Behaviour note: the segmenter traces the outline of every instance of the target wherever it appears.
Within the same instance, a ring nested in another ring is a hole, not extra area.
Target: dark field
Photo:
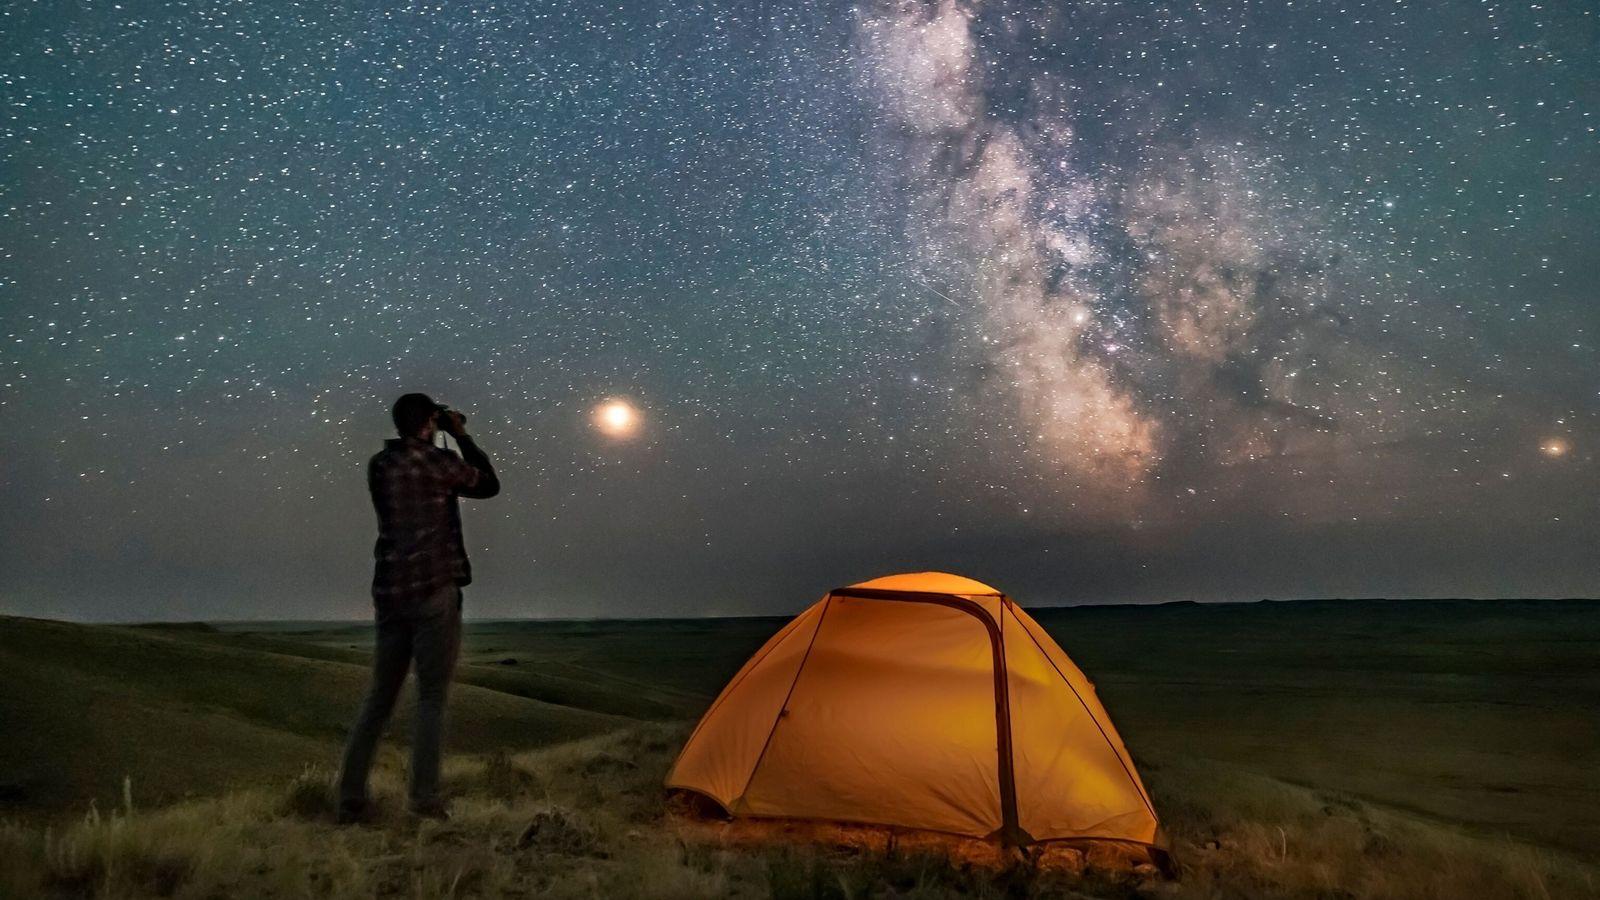
[[[1586,601],[1331,601],[1214,606],[1094,607],[1031,610],[1093,680],[1175,832],[1196,832],[1253,815],[1270,818],[1278,801],[1352,813],[1370,829],[1376,815],[1505,850],[1523,848],[1543,865],[1570,866],[1592,894],[1600,819],[1600,603]],[[328,768],[361,692],[370,630],[366,624],[295,623],[112,627],[7,619],[0,627],[0,809],[22,846],[35,823],[76,821],[89,809],[150,808],[256,791],[278,791],[308,765]],[[460,760],[519,757],[532,772],[571,742],[603,735],[642,734],[634,802],[660,804],[651,787],[690,723],[737,667],[782,623],[781,619],[472,623],[453,701],[449,750]],[[1526,895],[1558,894],[1547,874]],[[1278,824],[1284,858],[1295,833]],[[1291,896],[1294,889],[1261,885],[1260,893]],[[1388,895],[1371,885],[1353,895]]]

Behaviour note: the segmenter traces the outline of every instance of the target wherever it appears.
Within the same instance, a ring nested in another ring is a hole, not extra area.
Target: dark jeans
[[[419,608],[400,610],[379,609],[376,617],[377,635],[371,687],[347,741],[338,784],[340,804],[358,805],[367,799],[367,783],[373,756],[413,661],[416,667],[417,693],[411,752],[410,801],[413,806],[439,803],[439,777],[443,715],[447,690],[459,653],[461,629],[461,591],[451,584],[432,595]]]

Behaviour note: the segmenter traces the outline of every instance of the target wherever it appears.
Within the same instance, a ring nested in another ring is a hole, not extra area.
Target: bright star
[[[597,405],[593,410],[592,419],[594,426],[607,436],[616,439],[625,439],[633,437],[638,431],[640,415],[637,409],[628,401],[620,398],[608,398]]]

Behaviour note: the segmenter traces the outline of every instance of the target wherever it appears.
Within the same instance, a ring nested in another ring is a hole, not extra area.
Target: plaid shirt
[[[374,552],[376,562],[372,590],[375,605],[382,607],[416,606],[447,584],[467,585],[472,577],[463,542],[457,497],[482,499],[494,496],[501,487],[486,455],[466,436],[458,440],[463,456],[416,438],[390,439],[368,465],[368,483],[380,529]]]

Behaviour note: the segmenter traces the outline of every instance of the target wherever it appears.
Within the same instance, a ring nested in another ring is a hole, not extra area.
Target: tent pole
[[[1020,827],[1017,805],[1008,682],[1008,666],[1005,653],[1003,626],[1005,596],[1000,595],[1001,621],[998,626],[988,622],[994,669],[997,741],[1002,821],[1002,841],[1008,845],[1022,847],[1031,842]]]
[[[964,596],[851,587],[834,589],[829,596],[931,603],[957,609],[977,619],[984,627],[989,637],[993,662],[998,766],[1002,824],[998,835],[1005,846],[1025,847],[1034,841],[1020,826],[1017,808],[1012,745],[1007,666],[1000,625],[978,602]],[[1002,621],[1004,613],[1004,595],[995,595],[1002,600]]]

